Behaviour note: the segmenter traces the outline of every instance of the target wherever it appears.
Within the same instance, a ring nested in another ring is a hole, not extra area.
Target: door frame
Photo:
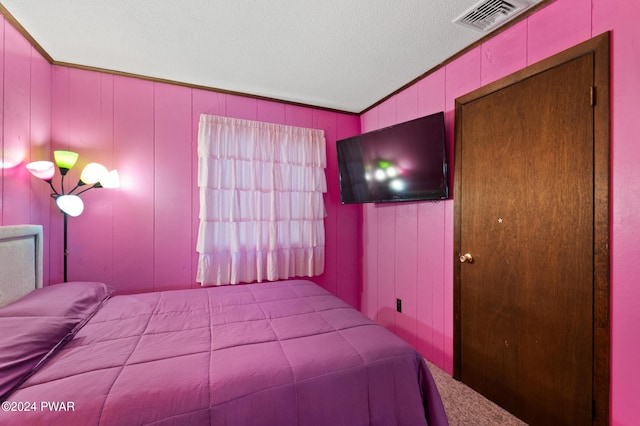
[[[610,33],[606,32],[582,43],[460,97],[455,100],[455,154],[460,153],[463,141],[462,128],[462,108],[465,104],[473,101],[586,54],[594,55],[594,114],[593,132],[594,138],[594,192],[593,196],[594,208],[593,217],[594,223],[593,270],[594,290],[593,330],[594,347],[593,360],[593,425],[609,425],[610,363],[610,180]],[[454,378],[461,380],[461,264],[458,259],[462,252],[461,241],[461,210],[459,194],[463,191],[461,178],[463,171],[461,161],[455,161],[454,178],[454,312]]]

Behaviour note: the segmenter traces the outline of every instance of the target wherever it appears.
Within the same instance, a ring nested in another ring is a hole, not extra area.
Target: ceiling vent
[[[452,22],[484,32],[488,32],[509,21],[539,1],[539,0],[484,0],[470,8]]]

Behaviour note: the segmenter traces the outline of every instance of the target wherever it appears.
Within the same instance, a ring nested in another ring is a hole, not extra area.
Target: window
[[[297,276],[312,276],[322,274],[324,267],[324,222],[325,212],[323,195],[326,191],[326,150],[323,130],[310,129],[207,115],[202,115],[199,124],[198,149],[198,184],[200,192],[200,222],[197,245],[199,256],[197,279],[202,285],[236,284],[241,282],[270,281]]]

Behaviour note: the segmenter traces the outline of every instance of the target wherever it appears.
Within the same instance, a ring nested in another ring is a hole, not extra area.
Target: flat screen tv
[[[443,112],[434,114],[349,138],[337,141],[337,152],[341,197],[342,204],[448,199],[448,187],[444,116]]]

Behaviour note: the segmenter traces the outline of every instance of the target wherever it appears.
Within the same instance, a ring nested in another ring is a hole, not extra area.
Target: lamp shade
[[[26,167],[32,175],[38,178],[46,181],[50,181],[53,177],[55,172],[55,167],[53,162],[49,161],[36,161],[27,164]]]
[[[76,195],[63,195],[56,198],[56,203],[58,206],[64,213],[74,217],[79,216],[83,212],[84,206],[82,199]]]
[[[108,170],[105,166],[99,163],[88,163],[84,168],[81,174],[80,179],[83,183],[87,184],[92,185],[100,181],[108,175]]]
[[[100,185],[104,188],[118,188],[120,187],[120,183],[118,171],[114,169],[115,170],[109,171],[107,175],[100,180]]]
[[[63,151],[59,150],[54,152],[54,156],[55,162],[58,167],[62,169],[71,169],[75,164],[78,158],[78,154],[74,152],[68,151]]]

